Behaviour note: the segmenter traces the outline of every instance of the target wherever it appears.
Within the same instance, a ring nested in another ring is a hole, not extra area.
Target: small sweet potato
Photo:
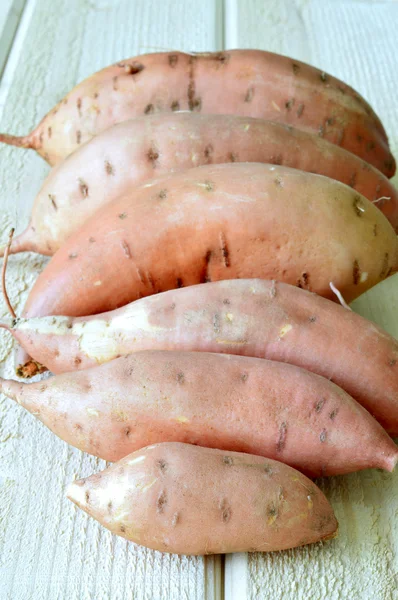
[[[206,113],[231,114],[274,120],[308,130],[356,154],[390,177],[395,173],[395,163],[388,146],[387,136],[379,119],[367,102],[353,89],[322,71],[290,58],[258,50],[233,50],[225,52],[196,54],[192,55],[175,52],[149,54],[122,61],[100,71],[79,84],[46,116],[31,134],[22,138],[3,134],[0,141],[36,150],[53,166],[85,142],[112,125],[142,115],[180,110]]]
[[[388,179],[373,167],[351,153],[313,134],[279,123],[257,119],[224,115],[204,115],[186,112],[145,116],[116,125],[103,132],[77,150],[51,172],[37,196],[33,207],[31,220],[26,231],[13,240],[11,253],[29,250],[51,255],[100,207],[151,177],[211,163],[246,162],[260,162],[282,165],[327,176],[349,185],[370,200],[377,200],[376,206],[381,209],[396,230],[398,226],[398,193]],[[153,144],[159,156],[156,160],[148,160],[148,150]]]
[[[380,467],[392,471],[398,458],[398,449],[388,435],[369,413],[342,390],[326,379],[292,365],[254,358],[221,354],[186,352],[148,351],[125,356],[95,368],[57,376],[47,381],[29,385],[0,379],[0,390],[34,414],[59,437],[82,450],[110,461],[115,461],[148,444],[169,441],[185,442],[208,447],[247,452],[279,460],[313,476],[341,474],[372,467]]]
[[[334,298],[329,286],[331,280],[349,302],[397,269],[398,244],[395,232],[385,217],[373,204],[349,187],[328,178],[283,167],[251,163],[203,166],[145,184],[107,205],[89,220],[53,257],[36,282],[29,296],[23,317],[51,315],[83,316],[117,308],[140,297],[196,283],[226,279],[257,277],[280,280]]]
[[[147,447],[126,457],[102,472],[72,483],[67,490],[67,497],[112,532],[136,543],[165,552],[193,555],[250,551],[270,551],[290,548],[336,537],[338,525],[332,509],[326,498],[316,485],[299,472],[278,462],[246,454],[199,447],[176,443],[165,443]]]

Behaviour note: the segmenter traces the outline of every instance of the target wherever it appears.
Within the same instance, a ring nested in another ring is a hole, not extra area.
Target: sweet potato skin
[[[208,447],[252,453],[282,461],[312,476],[341,474],[377,466],[392,471],[398,457],[398,449],[382,427],[357,403],[333,383],[322,377],[288,364],[234,355],[188,352],[146,351],[119,358],[99,367],[54,377],[47,381],[29,385],[1,381],[1,389],[29,410],[62,439],[84,451],[110,461],[115,461],[148,444],[169,441],[184,442]]]
[[[324,177],[282,167],[251,163],[204,166],[145,184],[106,206],[90,219],[55,255],[39,277],[28,299],[23,317],[50,315],[83,316],[117,308],[137,298],[170,289],[213,280],[257,277],[280,280],[304,287],[327,297],[334,297],[328,285],[332,280],[349,302],[390,274],[397,264],[397,239],[393,229],[384,216],[373,204],[346,186]]]
[[[258,280],[231,280],[208,283],[170,291],[144,298],[112,312],[82,318],[49,317],[17,321],[10,332],[34,359],[55,373],[86,369],[129,353],[152,349],[157,350],[200,351],[243,355],[291,363],[331,379],[368,409],[391,435],[398,436],[398,342],[377,326],[358,315],[303,289],[278,282]]]
[[[13,241],[11,252],[30,250],[51,255],[100,207],[121,195],[131,188],[153,177],[210,163],[247,162],[260,162],[282,165],[327,176],[347,184],[372,201],[385,197],[391,200],[379,200],[376,205],[387,216],[394,228],[398,228],[398,194],[387,178],[373,167],[353,154],[313,134],[279,123],[257,119],[224,115],[204,115],[196,113],[181,112],[173,114],[158,114],[141,117],[111,127],[77,150],[51,171],[35,200],[30,224],[27,231]],[[148,150],[153,144],[159,156],[156,161],[148,161]]]
[[[190,55],[177,52],[148,54],[123,61],[100,71],[79,84],[46,116],[30,137],[30,143],[52,166],[63,159],[79,146],[110,126],[137,116],[180,110],[208,113],[234,114],[278,121],[309,130],[354,153],[373,165],[390,178],[395,172],[395,162],[389,150],[387,137],[380,121],[371,108],[352,88],[318,69],[283,56],[256,50],[233,50],[227,52]]]
[[[181,554],[194,555],[248,551],[269,551],[286,549],[330,538],[336,535],[338,525],[332,509],[326,498],[316,485],[300,473],[278,462],[241,453],[228,452],[175,443],[150,446],[126,457],[99,474],[72,483],[68,488],[67,497],[115,534],[156,550]]]

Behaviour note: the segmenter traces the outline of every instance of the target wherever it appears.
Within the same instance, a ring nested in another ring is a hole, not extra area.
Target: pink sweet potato
[[[388,435],[369,413],[342,390],[326,379],[292,365],[260,359],[229,355],[191,352],[146,351],[125,356],[95,368],[56,376],[46,381],[28,385],[0,379],[0,390],[33,413],[58,436],[82,450],[110,461],[115,461],[148,444],[169,441],[185,442],[208,447],[247,452],[279,460],[313,476],[342,474],[371,467],[381,467],[392,471],[398,458],[398,449]]]
[[[115,125],[81,147],[55,168],[44,183],[34,203],[31,220],[26,231],[13,240],[11,253],[29,250],[51,255],[100,207],[151,177],[210,163],[245,162],[260,162],[283,165],[327,176],[349,185],[370,200],[377,200],[376,206],[381,209],[396,230],[398,226],[398,193],[385,176],[353,154],[313,134],[278,123],[253,118],[222,115],[202,115],[195,113],[178,113],[150,115]],[[148,151],[154,145],[159,156],[156,161],[149,158]]]
[[[143,185],[107,205],[89,220],[55,255],[39,277],[28,298],[23,317],[51,315],[83,316],[117,308],[140,297],[175,288],[213,280],[258,277],[279,280],[295,284],[328,297],[334,297],[329,287],[332,280],[349,302],[387,276],[397,267],[398,246],[396,234],[384,215],[369,201],[350,188],[328,178],[291,169],[254,163],[203,166]]]
[[[1,135],[0,141],[36,150],[53,166],[82,144],[112,125],[138,116],[180,110],[208,113],[234,114],[278,121],[311,131],[363,158],[389,177],[395,173],[395,162],[390,152],[386,135],[380,120],[369,105],[353,89],[322,71],[290,58],[255,50],[231,50],[233,51],[191,55],[175,52],[150,54],[126,60],[102,70],[80,83],[48,114],[31,134],[24,137]]]
[[[242,453],[230,452],[175,443],[164,443],[149,447],[128,456],[102,472],[72,483],[67,492],[68,498],[114,533],[142,545],[165,552],[193,555],[247,551],[270,551],[290,548],[336,537],[338,525],[331,507],[326,498],[316,485],[299,472],[278,462]]]
[[[35,375],[38,362],[56,373],[88,368],[130,353],[149,349],[199,351],[237,354],[291,363],[333,380],[364,406],[393,435],[398,436],[398,342],[371,322],[319,296],[286,284],[260,280],[232,280],[204,284],[171,291],[141,299],[115,311],[91,317],[74,318],[62,317],[48,317],[17,320],[7,328],[35,361],[19,367],[18,376]]]

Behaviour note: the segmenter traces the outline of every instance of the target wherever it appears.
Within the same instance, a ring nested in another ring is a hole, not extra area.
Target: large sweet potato
[[[382,213],[370,202],[347,186],[327,178],[288,168],[251,163],[203,166],[143,185],[101,209],[56,253],[36,282],[25,306],[24,317],[51,315],[83,316],[116,308],[140,297],[175,288],[213,280],[257,277],[280,280],[306,288],[328,297],[334,297],[328,285],[331,280],[349,301],[388,276],[397,266],[397,238],[393,229]]]
[[[375,166],[389,177],[395,173],[395,162],[389,150],[386,134],[380,121],[371,108],[353,89],[322,71],[290,58],[256,50],[232,50],[232,51],[191,55],[175,52],[149,54],[126,60],[102,70],[80,83],[48,114],[30,135],[21,138],[2,134],[0,138],[3,142],[36,149],[52,166],[63,159],[80,145],[115,123],[146,114],[184,109],[197,112],[231,114],[264,118],[294,125],[311,131],[326,139],[351,151]]]
[[[29,385],[0,379],[0,390],[34,414],[58,436],[82,450],[113,462],[148,444],[169,441],[186,442],[208,447],[248,452],[279,460],[313,476],[341,474],[371,467],[381,467],[391,471],[398,459],[398,449],[388,435],[369,413],[338,387],[326,379],[292,365],[254,358],[230,355],[190,352],[149,351],[132,354],[92,369],[56,376],[47,381]]]
[[[27,230],[13,240],[11,253],[29,250],[51,255],[101,206],[151,177],[210,163],[245,162],[261,162],[282,165],[327,176],[349,185],[370,200],[377,200],[376,206],[381,209],[396,229],[398,225],[398,193],[385,176],[353,154],[313,134],[278,123],[253,118],[222,115],[202,115],[195,113],[178,113],[153,115],[132,120],[111,127],[77,150],[51,172],[36,198]],[[154,146],[159,156],[156,161],[148,159],[148,149]]]

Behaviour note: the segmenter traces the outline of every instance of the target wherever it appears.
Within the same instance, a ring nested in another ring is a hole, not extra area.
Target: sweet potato
[[[381,209],[397,230],[398,224],[398,193],[385,176],[356,156],[312,134],[278,123],[258,119],[221,115],[202,115],[194,113],[177,113],[142,117],[116,125],[99,135],[77,150],[51,172],[36,198],[27,230],[14,240],[11,249],[12,253],[29,250],[51,255],[101,206],[151,177],[210,163],[237,162],[262,162],[283,165],[328,176],[351,186],[370,200],[377,200],[376,206]],[[156,161],[148,161],[148,148],[155,144],[159,156]]]
[[[306,288],[328,297],[334,297],[328,285],[332,280],[349,302],[387,276],[397,267],[397,238],[393,229],[382,213],[369,201],[350,188],[328,178],[287,168],[253,163],[203,166],[147,183],[105,206],[84,225],[53,257],[36,282],[29,296],[23,317],[52,315],[83,316],[117,308],[140,297],[175,288],[213,280],[256,277],[277,279]]]
[[[365,159],[389,177],[395,173],[395,163],[388,146],[387,136],[379,119],[370,106],[353,89],[322,71],[290,58],[255,50],[232,50],[232,51],[191,55],[175,52],[149,54],[126,60],[102,70],[80,83],[46,116],[32,133],[24,137],[1,135],[0,141],[36,150],[53,166],[82,144],[112,125],[142,115],[180,110],[208,113],[242,115],[279,121],[309,130]]]
[[[325,496],[313,482],[297,471],[281,463],[248,454],[224,451],[177,443],[164,443],[147,447],[126,457],[102,472],[72,483],[68,488],[67,497],[112,532],[134,542],[159,551],[191,555],[252,551],[270,551],[290,548],[336,537],[338,525],[332,509]]]
[[[0,379],[0,390],[34,414],[59,437],[82,450],[110,461],[115,461],[148,444],[169,441],[185,442],[220,449],[249,452],[282,461],[312,476],[341,474],[372,467],[380,467],[392,471],[398,458],[398,449],[388,435],[366,410],[333,383],[324,378],[292,365],[260,359],[232,355],[190,352],[146,351],[125,356],[95,368],[56,376],[49,380],[29,385]]]
[[[149,349],[217,352],[250,356],[291,363],[331,379],[369,410],[390,434],[398,436],[398,342],[375,325],[358,315],[314,294],[286,284],[260,280],[232,280],[204,284],[171,291],[141,299],[117,310],[92,317],[73,318],[63,317],[47,317],[16,320],[7,328],[34,360],[18,369],[18,376],[34,375],[37,370],[37,363],[44,365],[56,373],[88,368],[130,353]]]

